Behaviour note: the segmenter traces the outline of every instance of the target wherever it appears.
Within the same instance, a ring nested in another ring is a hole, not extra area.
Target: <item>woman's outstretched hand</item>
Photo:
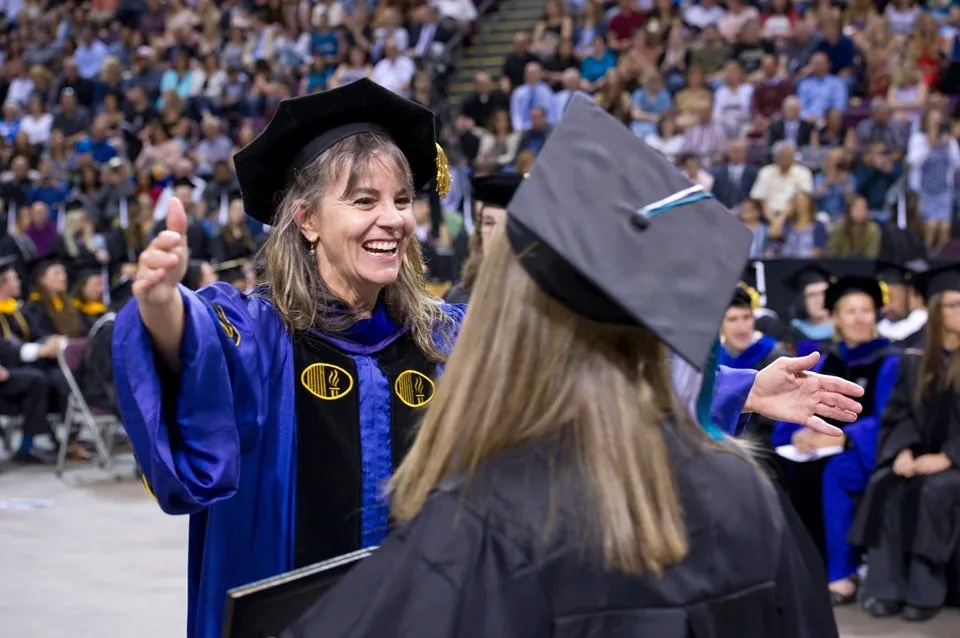
[[[803,357],[794,358],[782,357],[758,372],[744,408],[744,412],[754,412],[774,420],[795,423],[831,436],[841,436],[842,430],[824,422],[822,417],[844,422],[854,422],[862,409],[861,405],[853,399],[863,396],[865,390],[856,384],[838,377],[823,375],[809,371],[819,360],[820,354],[815,352]]]
[[[182,203],[176,198],[170,198],[166,220],[167,229],[158,234],[150,243],[140,256],[136,278],[133,284],[133,293],[141,305],[162,306],[169,305],[177,293],[177,286],[184,276],[187,267],[188,253],[186,238],[187,219]]]

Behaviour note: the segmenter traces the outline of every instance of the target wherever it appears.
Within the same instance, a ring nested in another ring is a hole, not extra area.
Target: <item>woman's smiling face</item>
[[[381,151],[367,165],[358,169],[346,165],[327,187],[319,208],[303,225],[304,236],[315,246],[317,263],[321,276],[333,292],[349,305],[374,299],[382,288],[396,282],[404,255],[414,229],[413,198],[409,174],[388,151]]]

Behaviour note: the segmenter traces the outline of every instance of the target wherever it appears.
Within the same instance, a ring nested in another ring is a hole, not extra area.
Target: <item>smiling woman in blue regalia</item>
[[[411,207],[415,194],[433,179],[444,187],[445,159],[434,140],[434,113],[366,80],[342,89],[285,101],[265,131],[235,157],[247,214],[274,227],[264,247],[265,283],[251,296],[218,282],[195,293],[178,284],[186,266],[182,208],[175,202],[167,228],[142,255],[134,289],[137,301],[120,312],[113,337],[118,401],[146,481],[164,512],[192,515],[190,533],[189,636],[219,637],[226,589],[380,542],[388,528],[388,511],[380,490],[412,441],[415,423],[432,396],[434,381],[457,332],[463,308],[440,304],[425,293]]]
[[[842,452],[824,458],[794,463],[789,469],[789,489],[794,505],[826,557],[831,596],[835,605],[849,604],[855,600],[857,585],[855,578],[860,555],[846,540],[853,521],[857,499],[864,491],[874,469],[880,418],[889,399],[897,376],[899,357],[888,340],[878,337],[877,316],[885,301],[880,284],[871,277],[845,276],[832,283],[826,291],[825,304],[832,316],[836,331],[833,345],[813,369],[855,382],[866,390],[862,401],[863,411],[855,422],[843,428],[844,438],[840,441],[792,423],[776,423],[772,441],[774,446],[792,445],[796,453],[804,455],[842,445]]]
[[[219,638],[226,590],[377,543],[387,534],[390,520],[382,488],[412,443],[416,423],[433,396],[434,384],[458,330],[464,308],[443,304],[425,294],[412,210],[413,196],[435,178],[439,191],[447,185],[445,158],[435,142],[433,113],[365,79],[338,89],[284,101],[264,132],[234,157],[247,214],[273,228],[263,248],[264,284],[249,296],[220,281],[194,292],[179,284],[187,267],[184,212],[178,200],[172,199],[166,228],[141,255],[134,290],[136,300],[118,313],[113,348],[118,403],[146,483],[165,512],[191,515],[190,533],[188,634],[190,638]],[[857,405],[841,395],[859,393],[854,386],[804,372],[814,361],[793,360],[756,374],[752,371],[722,371],[704,394],[724,430],[734,431],[742,409],[827,428],[818,415],[852,418]]]

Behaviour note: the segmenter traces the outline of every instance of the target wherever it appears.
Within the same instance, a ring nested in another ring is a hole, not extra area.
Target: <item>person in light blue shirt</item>
[[[515,89],[511,97],[510,106],[511,119],[514,130],[519,131],[525,131],[531,128],[532,114],[535,108],[539,108],[548,113],[552,112],[554,96],[548,85],[542,79],[542,66],[536,62],[530,62],[525,66],[524,83]]]
[[[93,79],[98,75],[103,64],[109,53],[108,47],[98,39],[94,38],[93,32],[89,29],[83,29],[79,35],[77,45],[73,55],[80,76],[86,79]]]
[[[647,136],[657,132],[657,125],[661,115],[669,111],[673,105],[671,96],[665,87],[662,77],[656,73],[650,73],[644,79],[643,85],[634,91],[631,98],[631,115],[633,120],[631,127],[634,133],[641,137]]]
[[[844,81],[829,72],[830,66],[829,58],[822,51],[812,55],[811,64],[813,69],[811,74],[799,83],[797,90],[797,96],[801,103],[801,116],[806,119],[819,119],[824,117],[830,108],[835,108],[841,112],[845,112],[848,104],[848,87]]]

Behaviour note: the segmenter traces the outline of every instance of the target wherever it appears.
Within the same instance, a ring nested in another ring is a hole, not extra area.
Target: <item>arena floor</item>
[[[130,479],[129,463],[121,468],[127,478],[119,482],[98,470],[81,468],[68,472],[63,483],[46,470],[27,470],[0,465],[0,635],[25,636],[32,638],[176,638],[184,635],[186,518],[163,516],[138,483]],[[843,638],[957,638],[960,634],[960,612],[952,610],[921,626],[894,621],[877,622],[856,609],[844,609],[840,615]]]

